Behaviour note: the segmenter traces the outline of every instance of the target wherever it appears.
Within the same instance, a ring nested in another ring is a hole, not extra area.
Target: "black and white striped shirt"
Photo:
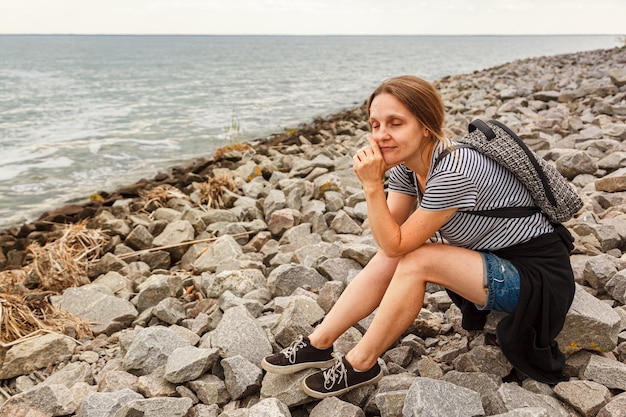
[[[533,206],[532,197],[522,182],[517,179],[514,174],[490,158],[471,148],[460,148],[442,159],[437,166],[433,168],[436,159],[446,145],[439,142],[433,153],[430,170],[427,177],[424,195],[419,191],[415,174],[403,164],[398,165],[390,170],[388,190],[418,197],[419,206],[426,210],[441,210],[451,208],[459,209],[439,230],[440,236],[450,244],[475,250],[496,250],[527,241],[532,238],[554,231],[546,216],[539,212],[527,217],[515,218],[490,217],[468,214],[471,210],[488,210],[505,207]]]

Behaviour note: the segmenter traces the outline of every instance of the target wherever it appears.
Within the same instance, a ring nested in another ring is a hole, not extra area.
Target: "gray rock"
[[[322,309],[324,313],[328,313],[332,308],[339,298],[343,292],[345,288],[345,284],[340,281],[330,281],[325,283],[321,290],[317,299],[317,303]]]
[[[626,270],[621,270],[612,276],[610,280],[605,284],[605,288],[608,294],[610,294],[613,299],[623,304],[626,304]]]
[[[171,383],[165,379],[165,366],[161,366],[149,374],[138,377],[137,382],[137,391],[147,398],[162,397],[169,397],[178,395],[176,384]]]
[[[172,297],[167,297],[159,302],[152,310],[152,314],[160,320],[168,324],[177,324],[186,318],[186,311],[183,304],[179,299]]]
[[[166,363],[164,376],[166,380],[172,383],[177,384],[197,379],[215,364],[218,359],[218,353],[217,349],[203,349],[192,346],[188,346],[175,349],[168,358]]]
[[[272,398],[276,398],[286,405],[291,408],[312,402],[314,399],[305,394],[301,388],[301,383],[304,378],[316,372],[316,370],[310,369],[289,375],[283,375],[266,373],[263,379],[260,394],[261,399]]]
[[[120,258],[109,252],[107,252],[96,262],[90,264],[87,274],[90,279],[94,279],[98,277],[111,271],[119,271],[128,265],[127,263],[120,259]]]
[[[596,416],[599,411],[611,399],[611,394],[607,387],[592,381],[568,381],[557,384],[554,388],[556,395],[585,417],[591,417]]]
[[[111,417],[133,417],[137,416],[150,417],[186,417],[187,413],[193,405],[192,400],[188,398],[151,398],[147,399],[141,399],[133,400],[125,404],[114,413]]]
[[[138,315],[137,309],[128,301],[117,297],[110,293],[108,288],[95,284],[78,287],[72,287],[65,290],[60,298],[57,302],[58,307],[72,314],[85,320],[91,324],[91,328],[95,335],[104,334],[110,335],[117,331],[126,328]]]
[[[619,389],[625,392],[626,388],[626,364],[598,355],[591,355],[586,366],[583,370],[580,376],[585,379],[597,382],[611,389]]]
[[[560,157],[556,162],[556,166],[559,172],[566,178],[571,180],[576,176],[582,174],[594,174],[598,168],[597,164],[591,156],[586,151],[574,151]]]
[[[139,224],[133,228],[133,229],[128,235],[125,240],[126,245],[130,247],[135,250],[142,250],[151,248],[154,238],[152,234],[148,230],[145,226]]]
[[[262,400],[250,407],[248,417],[291,417],[292,415],[288,407],[277,399],[270,398]]]
[[[289,308],[285,309],[281,314],[278,319],[272,327],[271,331],[274,336],[276,342],[283,347],[287,346],[300,335],[308,335],[314,330],[305,313],[297,308],[293,308],[293,304],[290,304]]]
[[[180,278],[174,276],[162,274],[154,274],[137,286],[138,293],[136,297],[131,300],[139,312],[141,312],[156,305],[165,298],[172,297],[177,297],[181,295],[183,290]]]
[[[570,354],[582,349],[601,351],[611,351],[616,347],[621,321],[619,315],[606,304],[591,295],[576,283],[576,290],[573,302],[567,314],[564,327],[556,339],[562,351]]]
[[[346,258],[340,258],[338,259],[329,259],[322,262],[317,268],[320,273],[330,281],[337,281],[341,282],[346,286],[363,268],[360,263],[355,260]]]
[[[180,245],[181,243],[191,241],[194,239],[195,231],[191,223],[185,220],[176,220],[168,223],[164,231],[154,238],[153,243],[154,247],[166,247],[165,250],[169,252],[172,259],[176,261],[180,260],[188,248],[188,245]]]
[[[359,224],[355,221],[344,211],[340,210],[331,222],[330,227],[338,233],[343,234],[347,234],[360,235],[363,230]]]
[[[547,411],[549,416],[560,417],[570,417],[569,412],[564,408],[562,404],[552,397],[540,394],[536,394],[526,390],[514,383],[503,383],[497,392],[497,397],[502,403],[504,409],[497,411],[503,413],[525,407],[543,408]]]
[[[290,244],[298,246],[298,247],[309,244],[313,244],[321,242],[321,237],[318,235],[312,235],[311,231],[312,225],[309,223],[302,223],[287,230],[280,239],[279,242],[282,245],[288,245]]]
[[[364,412],[358,407],[342,400],[336,397],[331,397],[321,400],[311,411],[308,417],[365,417]]]
[[[126,300],[130,299],[134,292],[132,280],[120,273],[126,271],[122,270],[120,272],[112,271],[100,276],[92,282],[95,285],[100,285],[109,288],[110,292],[120,298]]]
[[[446,373],[442,379],[444,381],[478,392],[482,398],[496,392],[502,384],[501,378],[496,375],[482,372],[461,372],[453,370]]]
[[[443,381],[426,378],[418,377],[411,386],[406,396],[403,412],[403,417],[437,417],[442,416],[471,417],[484,415],[484,411],[481,403],[480,396],[477,392]]]
[[[626,417],[626,393],[622,393],[612,398],[609,403],[600,410],[596,416],[597,417]]]
[[[225,382],[226,387],[230,395],[233,400],[238,400],[256,393],[260,391],[263,375],[263,371],[256,365],[252,363],[247,359],[242,356],[238,355],[237,356],[229,357],[222,360],[221,364],[224,370]]]
[[[244,253],[241,247],[231,235],[225,235],[217,238],[202,255],[193,262],[194,272],[198,274],[205,272],[216,272],[218,266],[226,259],[236,259]]]
[[[276,189],[272,189],[267,196],[264,201],[263,205],[263,209],[265,216],[265,220],[269,223],[271,216],[275,211],[283,209],[287,207],[286,197],[283,191]]]
[[[295,210],[288,208],[283,209],[277,210],[272,213],[267,221],[268,228],[272,235],[276,236],[280,236],[286,231],[293,227],[297,224],[297,219],[301,216],[294,213]]]
[[[128,389],[124,389],[116,392],[100,392],[88,394],[83,401],[76,417],[108,417],[113,416],[115,412],[125,404],[134,400],[143,399],[142,395]]]
[[[70,388],[76,383],[83,382],[89,384],[93,384],[94,380],[91,366],[85,362],[80,361],[76,362],[72,362],[64,366],[59,370],[48,377],[37,386],[60,384]]]
[[[224,271],[210,277],[203,273],[206,295],[211,298],[217,298],[227,290],[238,296],[242,297],[246,294],[256,289],[267,286],[267,280],[261,271],[257,269],[244,269],[242,270]]]
[[[316,243],[298,243],[299,248],[293,251],[298,263],[308,267],[316,267],[322,259],[330,259],[337,260],[340,255],[340,249],[338,244],[334,243],[322,242],[318,234],[311,234],[310,236],[311,240],[317,240],[318,237],[320,241]]]
[[[272,347],[265,332],[261,326],[250,314],[245,307],[239,306],[227,310],[218,325],[212,336],[212,346],[219,349],[221,358],[226,358],[240,355],[244,357],[254,364],[259,364],[264,357],[272,353]]]
[[[156,326],[140,330],[135,336],[123,359],[123,365],[125,370],[139,376],[148,374],[165,365],[171,353],[178,348],[190,346],[188,341],[182,338],[170,329],[160,326]]]
[[[100,376],[100,380],[97,387],[99,392],[113,392],[128,388],[134,391],[138,391],[138,377],[125,371],[117,370],[113,370],[111,371],[105,372]]]
[[[220,296],[218,300],[218,304],[221,310],[225,311],[231,308],[238,306],[244,306],[250,313],[254,318],[259,317],[264,309],[264,306],[258,301],[235,296],[234,294],[229,291],[224,291]]]
[[[587,259],[584,269],[584,277],[586,282],[593,288],[600,291],[604,290],[605,285],[617,271],[617,263],[615,258],[609,255],[601,254],[602,255],[593,256]],[[592,230],[594,229],[590,226],[587,226]],[[581,229],[575,228],[576,231]]]
[[[416,365],[415,365],[420,376],[426,378],[438,380],[443,378],[444,373],[439,363],[435,361],[431,358],[427,356],[423,356],[422,358],[418,360]]]
[[[73,395],[69,388],[62,384],[45,384],[47,385],[37,386],[32,389],[14,396],[7,400],[0,408],[0,414],[4,416],[15,416],[22,415],[23,409],[33,409],[47,416],[64,416],[74,413],[77,407],[74,401]]]
[[[609,175],[602,178],[599,178],[594,181],[595,189],[598,191],[604,191],[610,193],[626,191],[626,169],[624,168],[614,172]]]
[[[1,364],[0,373],[0,379],[9,379],[20,375],[24,375],[45,367],[57,364],[63,361],[73,354],[76,344],[71,338],[55,333],[47,333],[42,335],[27,339],[10,347],[6,353]]]
[[[468,352],[457,357],[454,361],[454,366],[456,370],[463,372],[481,372],[496,375],[500,377],[504,377],[508,375],[513,368],[499,348],[492,346],[478,346]]]
[[[268,277],[267,284],[270,290],[274,296],[284,296],[291,295],[298,287],[309,287],[310,289],[319,291],[328,280],[318,273],[315,269],[301,265],[295,264],[285,264],[278,267],[272,271]]]
[[[341,253],[341,257],[351,259],[357,262],[364,267],[374,256],[378,251],[377,247],[368,244],[362,243],[350,243],[343,246]]]
[[[202,403],[210,405],[215,404],[222,406],[230,401],[230,396],[223,380],[216,376],[211,374],[206,374],[201,377],[188,383],[189,386],[197,396]]]
[[[188,417],[218,417],[221,411],[218,405],[216,404],[207,405],[203,404],[196,404],[190,409],[188,413]]]

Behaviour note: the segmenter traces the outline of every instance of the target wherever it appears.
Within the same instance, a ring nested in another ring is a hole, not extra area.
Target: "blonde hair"
[[[375,97],[381,94],[391,94],[401,102],[416,118],[420,124],[430,131],[432,140],[446,142],[446,137],[444,132],[445,116],[443,102],[439,94],[432,84],[416,76],[405,75],[388,79],[378,86],[370,96],[367,101],[367,113],[369,118],[371,104]]]

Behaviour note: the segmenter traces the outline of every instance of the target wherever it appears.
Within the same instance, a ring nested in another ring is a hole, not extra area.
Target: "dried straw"
[[[220,209],[225,207],[225,203],[223,198],[225,189],[231,191],[236,191],[238,187],[233,177],[227,174],[221,174],[214,177],[211,177],[205,182],[200,185],[200,198],[197,204],[204,204],[208,207]]]
[[[99,229],[87,229],[85,221],[70,225],[64,225],[59,237],[42,246],[33,242],[27,249],[31,259],[30,263],[21,269],[0,272],[0,343],[4,346],[29,337],[42,331],[51,331],[65,334],[69,326],[79,338],[91,334],[89,323],[64,311],[55,309],[49,301],[49,295],[59,293],[67,288],[88,283],[87,271],[90,263],[101,255],[103,248],[109,237]],[[40,285],[34,290],[27,289],[22,283],[28,277],[38,279]]]
[[[19,295],[1,294],[0,299],[0,342],[4,348],[44,331],[50,331],[65,334],[70,326],[78,338],[92,335],[89,323],[64,311],[55,309],[50,302],[48,298],[26,297]]]
[[[159,185],[153,188],[139,191],[139,195],[144,201],[144,209],[147,209],[153,205],[157,207],[165,207],[168,201],[174,198],[179,198],[189,200],[189,196],[188,196],[177,188],[167,184]]]
[[[103,248],[109,238],[106,234],[99,229],[87,229],[85,220],[75,224],[67,225],[63,231],[61,237],[42,246],[35,242],[27,248],[32,257],[32,261],[26,268],[27,274],[34,274],[40,281],[40,290],[59,292],[70,287],[83,285],[89,282],[87,275],[87,270],[90,262],[100,257]]]

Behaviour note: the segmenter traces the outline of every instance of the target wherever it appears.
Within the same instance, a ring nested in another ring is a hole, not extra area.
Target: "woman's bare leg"
[[[481,255],[477,252],[448,245],[426,244],[415,251],[402,257],[398,264],[393,277],[383,297],[375,317],[369,328],[360,342],[345,357],[355,369],[364,370],[371,368],[379,357],[393,344],[412,323],[422,309],[426,283],[430,282],[441,285],[480,305],[486,303],[486,296],[483,286],[483,263]]]
[[[320,349],[330,347],[339,336],[359,321],[369,315],[378,307],[393,276],[400,258],[389,258],[379,251],[351,282],[343,292],[336,303],[309,337],[312,345]]]

